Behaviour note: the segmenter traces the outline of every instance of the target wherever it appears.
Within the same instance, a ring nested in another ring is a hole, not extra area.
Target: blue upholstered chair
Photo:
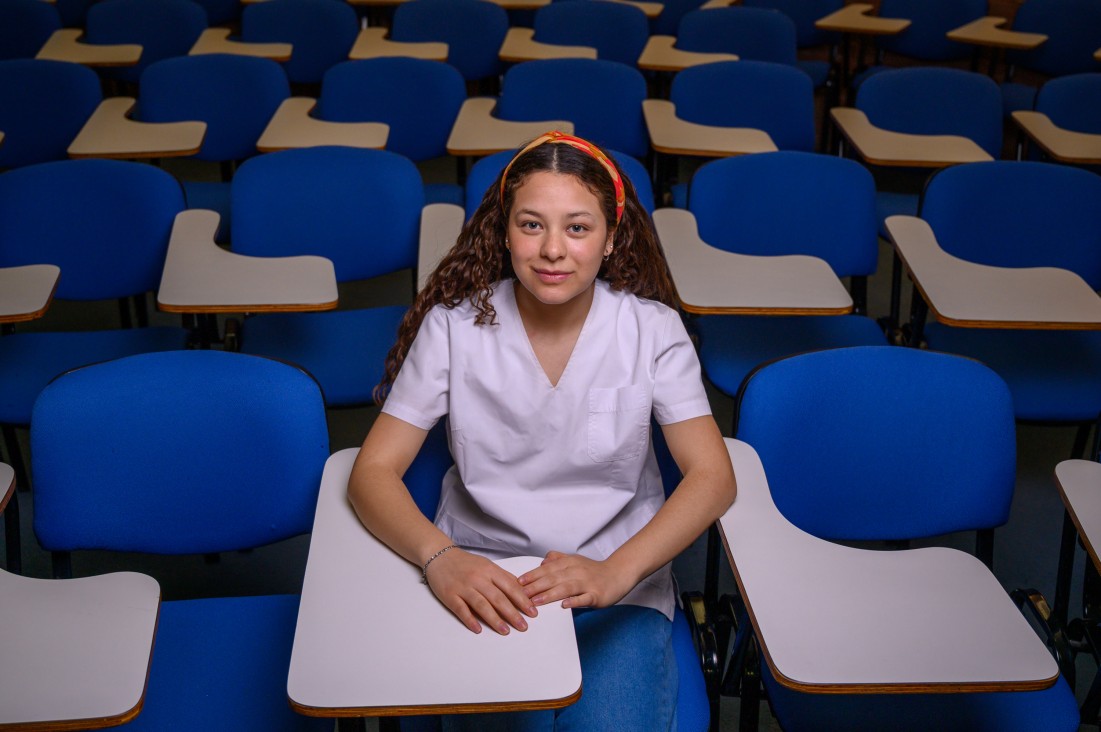
[[[1035,111],[1045,115],[1058,127],[1076,132],[1092,134],[1101,134],[1101,73],[1087,73],[1075,74],[1049,79],[1040,89],[1035,98]],[[1042,159],[1042,153],[1038,146],[1033,146],[1030,151],[1032,159]],[[1093,166],[1094,173],[1101,170],[1098,166]]]
[[[55,553],[55,574],[67,575],[68,553],[91,549],[173,555],[227,552],[262,546],[310,532],[323,465],[330,452],[324,406],[318,384],[295,366],[236,353],[196,350],[140,355],[90,366],[65,374],[48,386],[36,403],[31,437],[35,479],[35,532],[42,546]],[[144,706],[129,728],[142,730],[205,729],[331,730],[332,721],[295,715],[287,703],[286,683],[298,605],[297,594],[162,601]]]
[[[247,42],[280,42],[292,44],[291,58],[283,64],[288,80],[294,84],[319,84],[328,69],[347,59],[359,29],[355,10],[348,3],[329,0],[269,0],[247,6],[241,16],[241,38]]]
[[[34,59],[8,59],[0,62],[0,129],[5,133],[0,149],[0,170],[67,158],[68,147],[102,99],[99,79],[94,71],[78,64]]]
[[[91,5],[87,12],[86,31],[82,41],[94,44],[136,43],[142,45],[142,55],[135,66],[105,69],[104,74],[111,78],[136,84],[147,67],[163,59],[186,55],[209,23],[206,10],[193,0],[102,0]]]
[[[593,47],[597,52],[597,58],[614,61],[635,66],[650,34],[649,21],[641,10],[633,6],[602,0],[572,0],[565,2],[554,2],[537,10],[534,16],[534,40],[541,43]]]
[[[503,68],[497,54],[509,27],[508,11],[496,4],[482,0],[417,0],[402,3],[395,9],[390,34],[391,40],[402,42],[446,42],[448,46],[448,63],[457,68],[467,82],[477,82],[497,77]]]
[[[40,48],[56,29],[61,28],[61,21],[57,10],[53,5],[36,0],[0,0],[0,60],[16,58],[33,58]]]

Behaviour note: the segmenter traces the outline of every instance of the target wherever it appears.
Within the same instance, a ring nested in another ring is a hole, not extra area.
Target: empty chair
[[[358,32],[356,13],[348,3],[329,0],[269,0],[247,6],[242,14],[241,39],[247,42],[282,42],[292,44],[291,58],[283,64],[289,81],[294,84],[319,84],[328,69],[347,58]]]
[[[36,0],[0,0],[0,60],[16,58],[32,58],[55,30],[61,28],[61,21],[57,10],[53,5]]]
[[[815,21],[834,12],[842,7],[844,0],[743,0],[742,4],[747,7],[764,8],[779,11],[788,17],[795,23],[797,45],[800,49],[826,45],[835,47],[840,41],[837,33],[818,29],[815,25]]]
[[[494,78],[500,74],[501,68],[498,52],[507,32],[509,23],[507,11],[494,3],[483,0],[416,0],[402,3],[395,9],[389,39],[400,42],[446,42],[448,46],[448,63],[458,69],[467,82],[476,82]]]
[[[235,551],[266,545],[309,532],[323,466],[329,452],[324,406],[316,383],[295,366],[234,353],[198,350],[136,356],[95,365],[66,374],[48,387],[36,404],[31,442],[35,463],[35,532],[42,546],[55,553],[55,574],[67,575],[68,553],[90,549],[174,555]],[[136,729],[258,727],[269,730],[331,730],[332,721],[298,716],[287,704],[286,683],[298,605],[297,594],[162,601],[143,708],[129,727]],[[232,450],[210,448],[232,443]]]
[[[648,20],[641,10],[633,6],[601,0],[589,0],[581,2],[554,2],[539,9],[534,15],[534,40],[541,43],[591,47],[596,49],[598,58],[614,61],[634,66],[645,45],[650,33]]]
[[[33,59],[0,60],[0,130],[5,134],[0,149],[0,169],[13,168],[36,163],[66,159],[68,147],[102,99],[99,79],[94,71],[79,64]]]
[[[102,72],[112,78],[136,84],[146,68],[159,60],[186,55],[208,24],[207,12],[193,0],[103,0],[92,4],[87,13],[86,31],[82,41],[94,44],[141,44],[143,53],[135,66],[106,69]]]
[[[1054,78],[1046,82],[1037,93],[1035,104],[1035,110],[1044,114],[1058,127],[1078,132],[1097,134],[1101,134],[1101,72],[1075,74]]]

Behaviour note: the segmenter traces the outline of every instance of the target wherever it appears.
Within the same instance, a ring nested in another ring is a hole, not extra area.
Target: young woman
[[[525,630],[540,606],[557,601],[574,610],[584,683],[582,700],[560,711],[495,716],[506,729],[665,730],[672,725],[677,689],[669,623],[675,600],[669,563],[728,508],[736,492],[730,461],[705,397],[697,357],[675,307],[676,296],[654,229],[631,184],[605,152],[579,138],[552,131],[524,147],[507,166],[403,320],[378,394],[386,401],[358,456],[348,493],[365,527],[422,570],[429,588],[473,633],[484,625],[501,634]],[[446,415],[454,466],[445,477],[435,525],[422,516],[401,481],[433,424]],[[667,502],[650,440],[650,416],[655,418],[684,477]],[[518,555],[545,556],[538,568],[516,578],[489,560]]]

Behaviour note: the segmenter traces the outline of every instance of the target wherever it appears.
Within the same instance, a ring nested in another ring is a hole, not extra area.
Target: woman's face
[[[611,238],[599,199],[578,179],[572,176],[548,172],[537,172],[529,175],[515,191],[507,229],[507,235],[513,268],[524,289],[539,302],[545,305],[562,305],[591,292],[603,258],[611,251]]]

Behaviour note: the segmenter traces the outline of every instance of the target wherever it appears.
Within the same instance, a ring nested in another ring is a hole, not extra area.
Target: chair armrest
[[[643,103],[643,112],[653,148],[660,153],[709,157],[718,157],[777,151],[777,147],[766,131],[758,129],[713,126],[694,123],[677,117],[674,103],[666,100],[646,99]]]
[[[534,30],[530,28],[516,27],[510,27],[499,50],[499,58],[503,61],[513,63],[531,60],[565,58],[578,58],[597,59],[597,51],[594,47],[584,46],[563,45],[542,43],[534,40]]]
[[[1044,34],[1023,32],[1004,29],[1000,27],[1007,22],[1005,18],[993,16],[985,16],[947,32],[947,38],[954,41],[1005,49],[1028,50],[1036,48],[1045,42],[1049,37]]]
[[[896,132],[877,127],[870,122],[863,111],[848,107],[834,107],[830,113],[835,125],[862,158],[871,164],[887,166],[922,167],[943,167],[951,164],[992,160],[991,156],[970,138],[953,135],[919,135]]]
[[[60,275],[60,268],[51,264],[39,264],[0,268],[0,323],[26,322],[43,316],[52,301]]]
[[[637,64],[642,69],[657,71],[679,71],[692,66],[721,61],[733,61],[738,60],[738,56],[734,54],[722,53],[706,53],[680,50],[675,47],[676,37],[668,35],[654,35],[649,37],[645,46],[638,59]]]
[[[417,287],[418,292],[425,287],[428,277],[432,274],[442,258],[455,244],[465,222],[465,212],[463,208],[454,204],[436,203],[425,206],[422,211],[418,255],[417,274],[418,278]]]
[[[79,40],[84,33],[83,29],[65,29],[55,30],[35,55],[36,59],[64,61],[99,67],[130,66],[137,64],[143,51],[142,46],[137,44],[93,44],[83,43]]]
[[[870,14],[874,8],[873,4],[861,3],[851,3],[832,13],[817,20],[815,26],[822,30],[869,35],[894,35],[900,33],[911,25],[911,20],[899,18],[884,18]]]
[[[477,97],[465,100],[458,114],[447,142],[448,153],[457,156],[483,156],[518,147],[553,128],[571,135],[574,130],[573,122],[563,120],[521,122],[502,120],[491,115],[498,100],[491,97]]]
[[[293,47],[291,43],[255,43],[229,39],[230,30],[226,28],[206,28],[189,51],[188,55],[200,55],[220,53],[258,57],[282,62],[291,59]]]
[[[317,119],[309,114],[316,106],[317,100],[306,97],[292,97],[282,101],[257,142],[258,152],[271,152],[280,150],[328,145],[335,145],[371,149],[383,149],[386,145],[389,133],[389,125],[381,122],[334,122]]]
[[[349,59],[357,60],[381,57],[402,56],[441,61],[446,61],[449,53],[448,44],[443,42],[398,42],[387,39],[388,29],[383,27],[368,27],[360,30],[349,53]]]
[[[96,157],[121,158],[149,158],[187,156],[199,153],[208,126],[203,121],[187,121],[163,123],[148,123],[131,120],[129,116],[137,101],[131,97],[114,97],[103,100],[89,118],[68,148],[68,155],[73,158]]]
[[[1058,127],[1045,113],[1021,110],[1012,112],[1012,117],[1016,124],[1051,157],[1061,162],[1076,164],[1101,164],[1101,134],[1082,133]]]

